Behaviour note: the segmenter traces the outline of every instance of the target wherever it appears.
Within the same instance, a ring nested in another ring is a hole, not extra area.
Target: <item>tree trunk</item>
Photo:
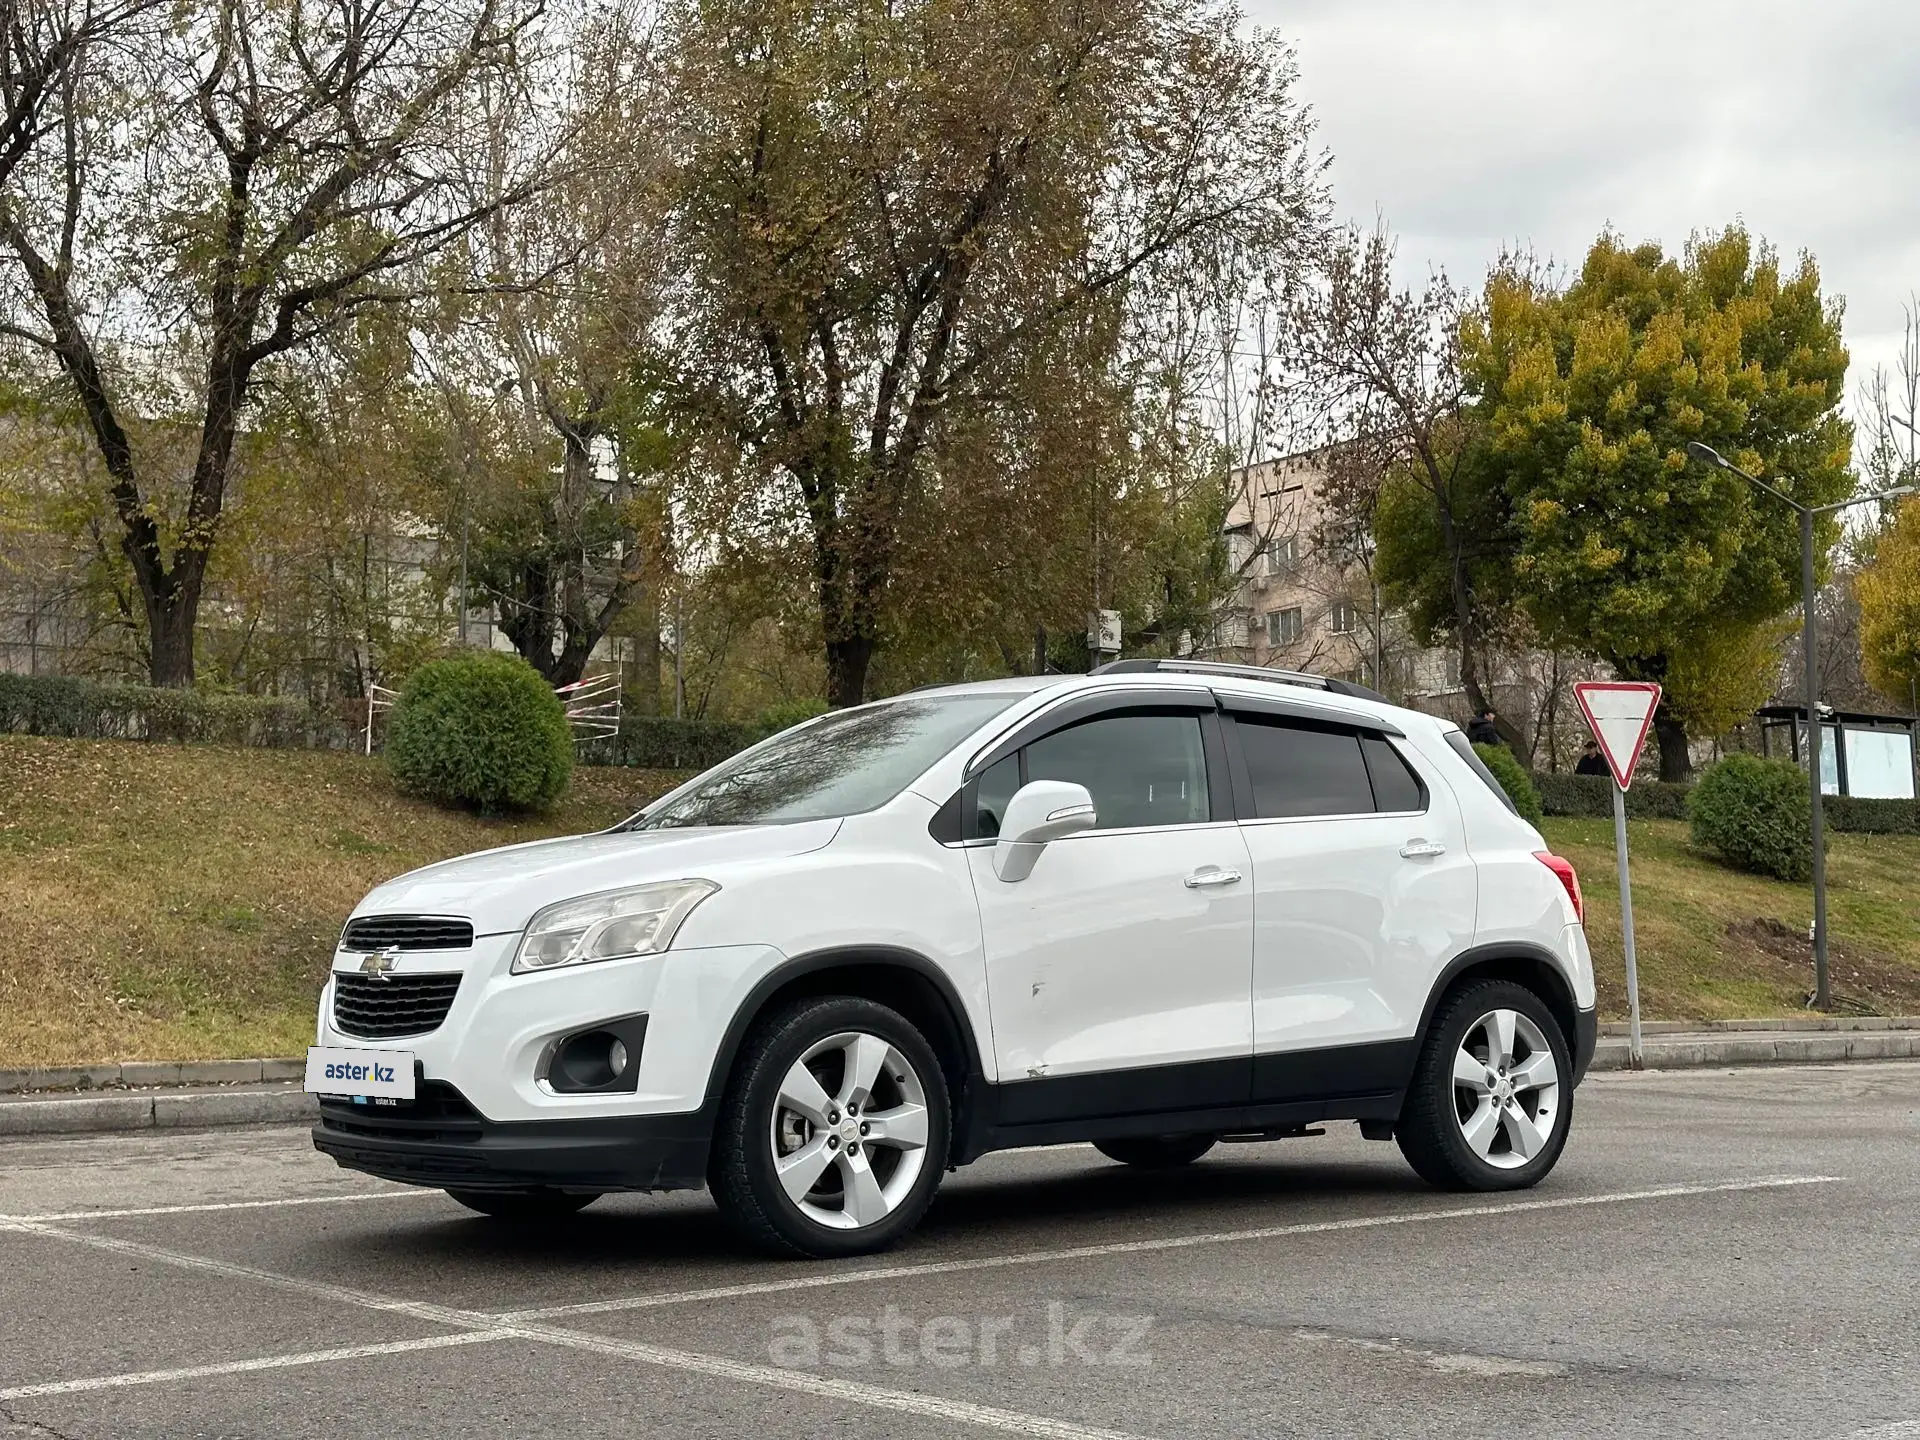
[[[1663,702],[1656,712],[1654,720],[1654,730],[1659,752],[1659,779],[1664,782],[1683,783],[1691,779],[1692,769],[1688,739],[1684,723],[1674,716]]]
[[[661,619],[660,593],[657,585],[650,584],[644,587],[636,604],[638,619],[635,647],[635,671],[629,690],[635,708],[641,715],[654,716],[661,713],[662,696],[660,623]]]
[[[144,595],[149,627],[150,653],[149,667],[150,683],[156,687],[187,689],[193,686],[195,679],[194,637],[197,612],[198,587],[169,587],[162,595]]]
[[[827,670],[827,700],[831,708],[843,708],[863,704],[868,671],[874,647],[872,637],[857,635],[827,639],[825,647]]]

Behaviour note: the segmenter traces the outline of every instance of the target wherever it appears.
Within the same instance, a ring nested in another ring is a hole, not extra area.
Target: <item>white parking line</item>
[[[45,1237],[454,1327],[455,1334],[202,1365],[0,1389],[0,1401],[81,1392],[520,1338],[647,1364],[899,1413],[961,1423],[1002,1433],[1060,1440],[1138,1440],[1126,1433],[1032,1414],[746,1361],[595,1335],[540,1323],[547,1316],[611,1311],[879,1279],[950,1273],[1435,1221],[1679,1197],[1777,1189],[1838,1182],[1835,1176],[1790,1176],[1472,1206],[1078,1247],[959,1261],[847,1270],[770,1282],[493,1315],[429,1302],[405,1300],[109,1236],[60,1229],[43,1221],[0,1220],[0,1230]]]
[[[508,1322],[492,1315],[425,1302],[399,1299],[114,1237],[59,1229],[45,1222],[0,1221],[0,1230],[29,1234],[288,1290],[333,1301],[458,1327],[460,1334],[193,1367],[137,1372],[0,1391],[0,1399],[124,1387],[211,1375],[320,1363],[367,1354],[398,1354],[495,1339],[519,1339],[614,1356],[662,1367],[908,1414],[957,1422],[1003,1433],[1059,1440],[1139,1440],[1129,1434],[1047,1417],[711,1355],[598,1336],[529,1321]]]
[[[79,1393],[147,1384],[253,1372],[414,1351],[441,1349],[519,1337],[510,1330],[491,1329],[447,1335],[270,1356],[243,1360],[28,1385],[0,1389],[0,1402],[22,1399]]]
[[[96,1209],[16,1215],[0,1215],[0,1224],[11,1222],[37,1223],[145,1217],[371,1201],[429,1197],[444,1198],[443,1191],[413,1187],[398,1187],[388,1190],[331,1195],[291,1197],[243,1201],[211,1202],[117,1209]]]
[[[873,1281],[986,1270],[1316,1234],[1677,1197],[1778,1189],[1839,1182],[1840,1176],[1798,1176],[1663,1187],[1637,1191],[1504,1202],[1158,1238],[960,1260],[877,1267],[842,1268],[774,1280],[582,1302],[502,1312],[496,1318],[505,1321],[535,1320],[643,1309]]]

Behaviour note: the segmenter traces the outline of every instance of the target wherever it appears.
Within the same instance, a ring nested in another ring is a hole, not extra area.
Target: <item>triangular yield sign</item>
[[[1650,682],[1579,682],[1573,686],[1575,697],[1621,790],[1628,790],[1663,690],[1659,684]]]

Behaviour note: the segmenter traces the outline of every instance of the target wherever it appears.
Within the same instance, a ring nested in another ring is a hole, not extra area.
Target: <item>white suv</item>
[[[1595,1038],[1594,985],[1575,873],[1512,808],[1456,727],[1338,681],[1269,670],[1148,659],[1093,672],[934,688],[814,719],[734,756],[607,832],[513,846],[428,866],[374,889],[348,920],[322,1000],[308,1086],[324,1095],[314,1143],[341,1164],[394,1180],[441,1187],[475,1210],[512,1217],[566,1214],[605,1192],[709,1186],[729,1220],[754,1243],[789,1254],[848,1255],[885,1247],[919,1221],[944,1171],[1004,1147],[1088,1141],[1126,1165],[1182,1166],[1218,1143],[1307,1134],[1318,1121],[1355,1120],[1436,1185],[1485,1191],[1534,1185],[1557,1161]]]

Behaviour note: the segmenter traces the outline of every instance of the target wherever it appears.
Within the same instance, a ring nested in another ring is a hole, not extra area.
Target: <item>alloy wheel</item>
[[[862,1229],[884,1220],[910,1195],[925,1163],[929,1129],[927,1098],[920,1076],[899,1049],[875,1034],[846,1030],[813,1043],[784,1075],[773,1110],[769,1135],[776,1177],[786,1194],[803,1214],[820,1225],[842,1230]]]
[[[1518,1169],[1547,1149],[1559,1121],[1561,1081],[1551,1045],[1536,1022],[1518,1010],[1502,1008],[1489,1011],[1468,1027],[1454,1056],[1452,1071],[1455,1119],[1468,1146],[1483,1162],[1501,1169]]]

